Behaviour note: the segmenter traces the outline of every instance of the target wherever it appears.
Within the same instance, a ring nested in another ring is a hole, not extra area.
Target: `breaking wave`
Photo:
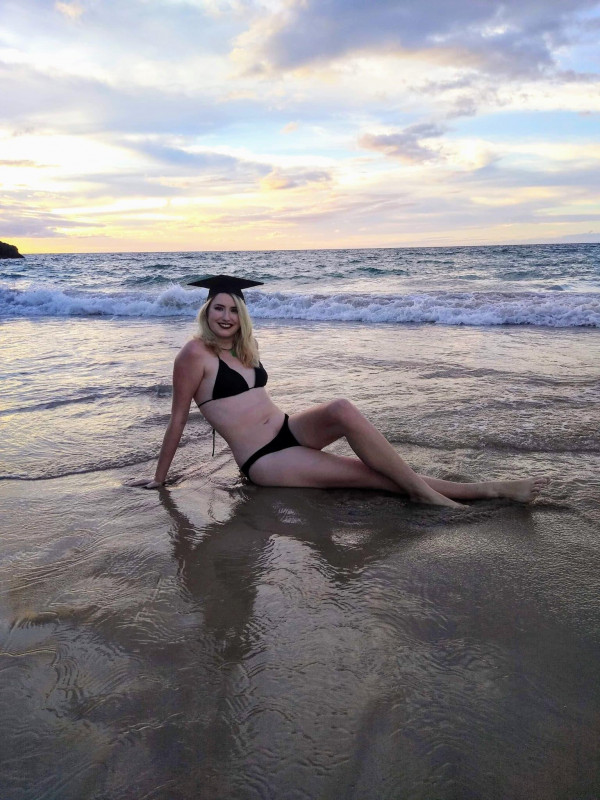
[[[258,319],[266,319],[357,322],[368,324],[436,323],[446,325],[492,326],[497,325],[529,325],[549,327],[600,327],[600,294],[567,292],[425,292],[406,294],[306,293],[249,291],[246,296],[251,314]],[[152,318],[157,317],[190,317],[195,315],[207,294],[202,290],[189,290],[177,285],[172,285],[155,293],[139,290],[111,292],[64,291],[50,288],[0,289],[0,317],[63,317],[76,316]]]

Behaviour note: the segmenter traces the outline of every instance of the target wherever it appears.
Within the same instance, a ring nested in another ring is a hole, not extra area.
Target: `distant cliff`
[[[0,241],[0,259],[21,258],[25,257],[19,253],[17,247]]]

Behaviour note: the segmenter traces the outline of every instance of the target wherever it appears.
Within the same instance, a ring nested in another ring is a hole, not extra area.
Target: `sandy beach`
[[[527,508],[495,500],[460,513],[411,506],[390,496],[369,493],[239,488],[232,466],[221,458],[209,481],[199,476],[158,494],[122,488],[119,472],[4,485],[5,521],[2,578],[4,764],[3,798],[381,797],[593,798],[598,788],[598,528],[571,509],[546,501]]]
[[[292,798],[590,800],[600,795],[600,692],[596,673],[600,656],[598,371],[600,340],[598,329],[531,326],[458,326],[258,319],[256,328],[273,398],[289,413],[336,396],[350,396],[416,470],[463,481],[546,473],[549,487],[535,503],[525,506],[501,500],[478,502],[459,512],[414,505],[397,496],[372,492],[263,489],[246,483],[218,435],[214,459],[209,426],[195,409],[173,467],[173,482],[159,493],[125,487],[126,479],[150,473],[169,414],[171,359],[193,330],[190,318],[46,317],[3,319],[4,382],[0,452],[2,519],[0,578],[2,757],[1,800],[158,800]]]

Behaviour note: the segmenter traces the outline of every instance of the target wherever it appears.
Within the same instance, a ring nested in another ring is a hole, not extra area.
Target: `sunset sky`
[[[234,250],[600,241],[600,3],[584,0],[241,0],[2,0],[0,14],[0,239],[19,245],[21,252]]]

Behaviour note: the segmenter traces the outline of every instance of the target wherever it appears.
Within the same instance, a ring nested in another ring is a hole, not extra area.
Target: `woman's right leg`
[[[311,448],[319,449],[344,436],[364,464],[383,479],[394,483],[396,491],[404,492],[416,501],[453,506],[457,505],[453,500],[471,500],[503,497],[521,502],[529,502],[535,498],[547,483],[547,479],[543,477],[504,481],[493,481],[466,483],[447,481],[418,474],[412,470],[380,432],[347,400],[335,400],[292,416],[290,420],[290,428],[301,444]]]
[[[459,508],[460,504],[434,489],[403,460],[389,442],[362,414],[352,403],[342,398],[291,416],[289,422],[290,429],[301,445],[319,450],[337,439],[344,437],[363,464],[395,484],[396,490],[408,494],[411,499],[418,502]]]

